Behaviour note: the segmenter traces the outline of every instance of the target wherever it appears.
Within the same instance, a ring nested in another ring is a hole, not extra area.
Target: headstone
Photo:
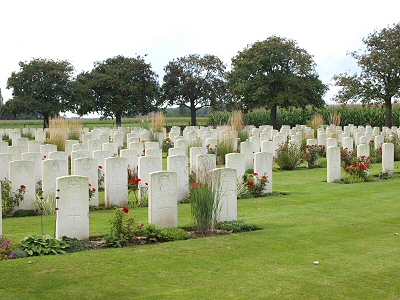
[[[51,144],[45,144],[40,146],[40,152],[44,158],[48,158],[48,153],[51,152],[57,151],[57,145]]]
[[[38,141],[43,143],[44,141],[45,143],[46,137],[46,132],[44,131],[40,131],[38,130],[35,135],[35,141]]]
[[[179,155],[185,155],[186,152],[184,148],[169,148],[168,151],[168,156]]]
[[[118,154],[118,144],[114,143],[103,143],[102,146],[102,150],[105,150],[110,151],[114,154],[113,155],[117,156]]]
[[[9,162],[15,160],[15,156],[14,154],[10,154],[0,153],[0,180],[9,179]]]
[[[89,199],[88,178],[84,176],[66,176],[57,178],[56,184],[57,194],[56,204],[57,208],[56,213],[56,227],[55,238],[59,239],[64,236],[76,238],[82,240],[88,240],[90,234],[89,223],[90,225],[89,216]]]
[[[177,186],[178,184],[177,193],[177,200],[180,201],[189,198],[189,174],[188,157],[185,155],[173,155],[167,157],[167,170],[170,172],[176,172],[177,176]]]
[[[39,186],[38,182],[42,180],[42,157],[40,153],[38,152],[28,152],[22,154],[22,160],[33,161],[35,165],[35,189],[39,188]]]
[[[326,141],[326,145],[327,149],[329,147],[334,147],[338,146],[337,139],[335,138],[327,138]]]
[[[46,197],[51,195],[54,198],[56,195],[56,177],[68,176],[68,162],[64,160],[53,160],[47,159],[42,161],[42,184],[43,196]]]
[[[159,149],[159,143],[157,142],[146,142],[144,143],[146,151],[148,149]]]
[[[253,169],[253,161],[254,147],[252,142],[241,142],[240,145],[240,153],[245,154],[245,166],[246,170],[251,169]]]
[[[272,178],[273,173],[272,172],[274,162],[272,153],[264,152],[257,152],[259,153],[254,153],[254,172],[257,173],[260,178],[264,177],[262,176],[267,176],[268,183],[266,185],[264,191],[266,193],[272,193],[273,189]]]
[[[132,172],[137,172],[138,164],[138,156],[136,151],[131,149],[124,149],[120,151],[120,157],[123,157],[127,159],[128,167],[131,171]]]
[[[261,144],[261,152],[266,152],[274,154],[273,153],[274,149],[273,142],[269,140],[265,140],[267,141],[262,141]]]
[[[89,153],[91,153],[96,150],[101,150],[102,148],[102,143],[98,140],[89,140],[88,143],[88,149]]]
[[[235,169],[237,172],[237,179],[242,178],[242,177],[245,173],[246,169],[245,164],[245,154],[241,153],[229,153],[225,155],[226,168],[227,167],[228,168]]]
[[[162,171],[162,160],[160,157],[152,156],[143,156],[138,158],[138,176],[141,180],[140,185],[145,185],[148,180],[148,174],[152,172],[155,172]]]
[[[394,144],[392,143],[383,143],[382,146],[382,172],[386,172],[390,175],[394,173]]]
[[[331,183],[337,180],[341,180],[342,176],[341,175],[341,165],[340,148],[338,147],[329,147],[326,152],[327,162],[327,182]]]
[[[50,159],[67,160],[68,160],[68,156],[69,156],[66,152],[62,151],[53,151],[55,152],[50,152],[48,153],[48,157],[46,158]]]
[[[8,146],[8,153],[10,154],[14,154],[14,158],[17,160],[21,160],[22,156],[22,153],[26,152],[24,148],[22,146],[18,146],[14,145],[16,146]]]
[[[366,157],[370,156],[370,148],[368,144],[358,144],[357,147],[357,156],[360,157],[364,156]]]
[[[77,140],[66,140],[65,143],[65,151],[69,156],[73,150],[72,151],[72,146],[76,144],[79,144],[79,141]]]
[[[210,182],[212,174],[212,170],[216,168],[216,155],[214,154],[200,154],[196,156],[196,180],[199,182]]]
[[[20,160],[16,160],[9,163],[9,177],[11,184],[11,189],[13,193],[22,186],[23,184],[26,188],[24,196],[24,200],[20,202],[19,206],[15,208],[16,210],[20,209],[27,210],[35,210],[36,208],[35,197],[36,199],[35,178],[35,163],[32,161]]]
[[[375,149],[379,149],[380,147],[384,142],[384,136],[380,135],[378,135],[374,137],[374,143]]]
[[[137,156],[143,156],[144,152],[144,143],[140,142],[133,142],[128,144],[128,149],[133,150],[136,152]]]
[[[342,147],[343,149],[347,149],[349,152],[353,152],[354,148],[353,138],[349,137],[345,137],[344,139],[343,137],[343,143],[342,141],[343,146]]]
[[[74,160],[74,174],[72,175],[84,176],[88,177],[89,183],[94,191],[93,197],[90,200],[89,204],[93,206],[98,206],[99,204],[98,193],[98,169],[97,160],[93,158],[78,158]]]
[[[71,155],[71,174],[74,174],[74,160],[78,158],[82,158],[86,157],[90,158],[91,156],[89,152],[90,151],[85,150],[81,150],[79,151],[72,151],[70,157]]]
[[[43,142],[37,141],[29,141],[28,144],[28,152],[39,152],[40,154],[40,146],[43,145]]]
[[[189,164],[190,172],[196,172],[197,170],[197,164],[196,166],[197,159],[197,155],[202,154],[206,154],[207,152],[207,148],[203,147],[191,147],[190,150],[190,159]]]
[[[188,153],[189,141],[185,139],[180,139],[176,141],[174,145],[175,148],[181,148],[185,149],[185,154],[183,155],[188,155]]]
[[[177,174],[174,172],[159,171],[161,172],[153,172],[149,174],[148,208],[148,221],[150,223],[163,228],[174,228],[178,227],[178,218],[177,195]]]
[[[229,221],[233,221],[237,220],[238,216],[237,193],[237,173],[235,169],[227,168],[212,169],[212,181],[213,188],[216,192],[216,199],[218,202],[218,209],[219,213],[216,219],[220,222]]]
[[[150,148],[145,150],[145,156],[155,156],[163,158],[162,157],[162,149],[158,148],[157,149],[155,148]]]
[[[2,141],[0,141],[0,153],[8,153],[8,142]]]
[[[127,168],[128,166],[127,159],[122,157],[113,157],[105,159],[105,206],[110,207],[111,205],[115,205],[124,206],[128,204],[128,177]]]

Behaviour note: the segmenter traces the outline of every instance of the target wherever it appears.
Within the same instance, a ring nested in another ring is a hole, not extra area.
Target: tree
[[[169,106],[176,105],[187,107],[190,109],[191,121],[191,125],[196,125],[196,111],[204,107],[218,107],[225,98],[227,93],[226,85],[225,70],[226,66],[219,58],[213,55],[205,55],[202,57],[197,54],[192,54],[172,61],[164,68],[165,74],[162,87],[162,97],[163,103]]]
[[[349,75],[346,73],[340,74],[333,77],[336,86],[342,87],[333,99],[338,102],[343,103],[353,102],[354,103],[361,101],[362,104],[381,103],[385,105],[385,126],[392,127],[392,101],[396,101],[400,94],[400,23],[396,23],[393,28],[387,27],[380,31],[375,31],[362,40],[366,47],[364,51],[359,50],[350,53],[351,56],[357,60],[357,63],[361,70],[360,74]]]
[[[246,111],[262,107],[271,110],[271,125],[277,129],[277,106],[286,108],[291,107],[305,107],[308,105],[323,106],[325,103],[322,97],[327,90],[327,86],[321,82],[315,70],[315,64],[311,56],[305,50],[298,47],[295,41],[275,36],[272,36],[263,41],[259,41],[247,47],[232,59],[232,69],[228,76],[228,88],[237,102],[245,112]]]
[[[151,65],[146,63],[142,57],[131,58],[122,56],[115,56],[104,61],[96,62],[92,71],[79,74],[73,84],[73,92],[75,104],[75,111],[81,115],[91,112],[97,112],[102,114],[103,118],[116,118],[116,126],[121,126],[123,115],[131,114],[136,115],[140,113],[146,114],[152,111],[159,92],[159,88],[157,80],[157,75],[151,70]]]
[[[5,103],[2,109],[2,114],[11,114],[15,116],[24,113],[29,114],[33,113],[43,115],[44,122],[43,127],[48,129],[49,125],[49,118],[69,109],[71,90],[70,92],[71,77],[74,70],[73,66],[67,61],[58,61],[43,59],[33,59],[31,62],[19,62],[20,72],[13,72],[7,82],[7,89],[13,88],[13,98]]]

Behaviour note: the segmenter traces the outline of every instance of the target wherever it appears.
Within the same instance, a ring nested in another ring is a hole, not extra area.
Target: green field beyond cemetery
[[[400,231],[399,177],[393,179],[351,184],[326,183],[327,168],[301,169],[294,171],[277,171],[273,173],[274,190],[287,195],[238,200],[239,219],[264,229],[258,231],[130,247],[80,252],[72,254],[14,259],[0,262],[0,299],[244,299],[400,299],[399,259]],[[3,218],[3,234],[16,241],[32,233],[41,233],[40,217]],[[108,234],[113,211],[90,211],[90,236],[100,236]],[[179,227],[191,226],[190,204],[179,204]],[[147,208],[132,208],[130,213],[138,218],[139,222],[147,223]],[[44,216],[44,232],[53,235],[55,216]],[[371,164],[371,174],[376,175],[381,172],[381,164]],[[395,162],[395,172],[399,172],[400,162]]]

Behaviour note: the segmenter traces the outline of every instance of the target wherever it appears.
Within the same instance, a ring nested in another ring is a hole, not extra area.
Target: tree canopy
[[[83,72],[77,76],[73,86],[73,90],[75,110],[78,114],[83,115],[93,111],[102,114],[102,118],[116,118],[116,125],[121,126],[123,115],[133,114],[135,115],[141,113],[145,114],[150,112],[154,109],[159,90],[156,73],[152,71],[151,65],[146,63],[144,59],[140,56],[132,58],[121,56],[115,56],[104,61],[94,62],[94,67],[91,72]]]
[[[322,97],[328,89],[326,85],[321,82],[315,70],[315,64],[311,56],[303,49],[297,46],[295,41],[276,36],[272,36],[263,41],[259,41],[246,47],[243,51],[239,52],[232,60],[232,69],[228,76],[228,88],[232,94],[239,108],[245,111],[263,107],[271,110],[271,124],[275,129],[277,126],[276,117],[277,107],[306,107],[306,105],[323,106],[325,103]]]
[[[400,95],[400,22],[390,27],[385,28],[380,31],[375,31],[362,40],[367,49],[350,52],[350,54],[356,61],[361,70],[360,74],[348,75],[346,72],[333,77],[336,86],[342,87],[334,98],[334,100],[341,103],[355,102],[361,102],[362,104],[381,103],[385,105],[386,114],[385,117],[385,126],[392,127],[392,101],[396,101]]]
[[[166,74],[163,79],[162,92],[162,103],[169,106],[176,105],[187,107],[190,109],[191,117],[191,124],[196,126],[196,111],[204,107],[210,107],[217,108],[223,102],[227,95],[225,72],[226,65],[217,57],[213,55],[205,55],[202,57],[197,54],[194,54],[176,59],[168,63],[164,69]]]
[[[67,111],[69,107],[71,92],[70,88],[71,82],[71,78],[74,68],[68,61],[57,61],[45,59],[33,59],[31,62],[19,62],[20,72],[12,72],[11,77],[8,78],[7,85],[8,89],[13,88],[13,98],[5,103],[1,109],[3,115],[7,114],[16,116],[24,113],[29,114],[33,113],[43,115],[44,121],[44,128],[49,127],[49,117],[58,115],[61,112]]]

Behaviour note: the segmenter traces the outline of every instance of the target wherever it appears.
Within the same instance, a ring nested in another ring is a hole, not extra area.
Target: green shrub
[[[38,214],[36,210],[18,210],[14,212],[13,217],[24,217],[33,216],[37,216]]]
[[[182,229],[178,228],[164,228],[160,231],[162,231],[162,239],[166,241],[170,241],[183,240],[189,239],[189,235],[188,232]]]
[[[224,230],[236,233],[242,231],[251,231],[259,229],[255,226],[250,224],[246,224],[245,222],[240,220],[235,220],[237,221],[230,221],[218,222],[217,224],[217,228],[221,230]]]
[[[90,250],[91,249],[91,245],[88,243],[82,240],[80,240],[76,238],[72,238],[64,236],[61,239],[61,240],[69,245],[69,247],[67,247],[65,251],[68,253],[72,253],[77,252]]]
[[[301,148],[294,143],[285,142],[280,144],[278,149],[277,149],[275,161],[282,170],[293,170],[297,169],[302,161],[303,158]]]
[[[29,256],[27,252],[22,248],[24,247],[19,247],[15,249],[10,253],[13,255],[13,258],[25,258]]]
[[[38,256],[47,255],[54,254],[52,255],[59,254],[66,254],[66,249],[70,246],[66,242],[54,238],[48,235],[30,235],[21,240],[21,244],[25,251],[31,256]]]

